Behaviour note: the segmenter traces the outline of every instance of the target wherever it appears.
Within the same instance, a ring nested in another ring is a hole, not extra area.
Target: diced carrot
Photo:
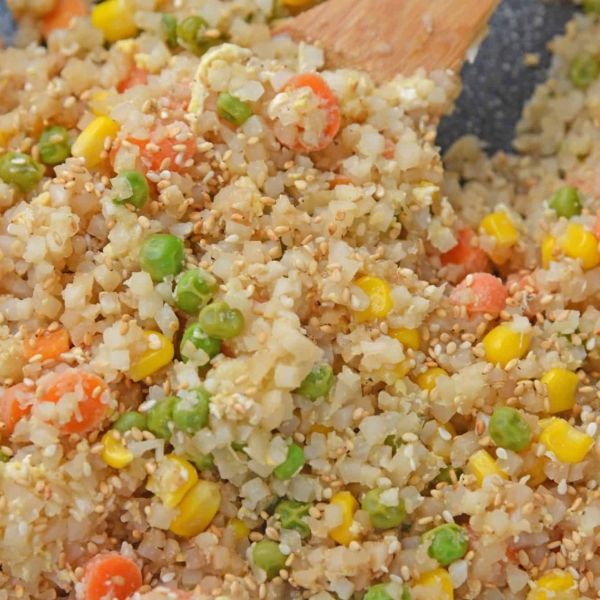
[[[137,67],[138,66],[133,66],[128,76],[120,82],[117,86],[117,91],[121,93],[137,85],[146,85],[148,80],[148,71]]]
[[[600,211],[598,211],[595,220],[592,230],[592,232],[596,238],[600,239]]]
[[[467,276],[451,293],[450,300],[453,304],[466,306],[467,312],[471,314],[480,313],[498,314],[505,308],[508,295],[507,290],[500,279],[488,273],[474,273]]]
[[[70,349],[70,340],[68,332],[64,329],[60,329],[53,331],[45,330],[39,334],[26,338],[23,344],[23,353],[26,361],[37,355],[40,355],[40,362],[52,359],[58,359],[60,355],[66,352]]]
[[[127,557],[117,554],[99,554],[90,559],[85,566],[81,585],[78,589],[77,596],[78,600],[102,600],[106,598],[117,600],[125,600],[140,588],[143,582],[141,570],[134,561]]]
[[[184,164],[188,159],[192,158],[196,151],[196,143],[194,139],[188,139],[182,142],[169,138],[161,140],[154,144],[159,147],[157,151],[152,151],[147,148],[148,144],[153,142],[152,135],[150,140],[146,139],[142,140],[134,138],[127,138],[126,141],[131,144],[138,146],[140,158],[143,166],[146,170],[158,171],[165,169],[176,172],[184,168]],[[110,153],[111,161],[114,164],[115,157],[123,142],[117,139],[113,145]],[[182,150],[173,148],[181,144],[186,148]],[[170,159],[168,163],[164,161]]]
[[[32,406],[34,399],[35,388],[27,386],[23,383],[19,383],[5,390],[0,398],[0,421],[5,425],[1,432],[9,437],[12,433],[17,423],[23,418],[27,416],[31,413]]]
[[[77,17],[86,16],[88,12],[87,4],[82,0],[57,0],[56,4],[53,10],[44,16],[40,24],[40,29],[45,39],[55,30],[68,28],[73,18]]]
[[[462,265],[466,274],[478,272],[483,272],[488,269],[489,261],[487,255],[481,248],[472,245],[472,241],[476,234],[469,228],[465,227],[458,231],[458,244],[449,251],[440,256],[441,262],[444,266],[451,264]]]
[[[40,380],[40,385],[43,389],[43,393],[39,401],[57,403],[67,394],[77,393],[78,406],[70,420],[60,426],[61,433],[84,433],[96,427],[106,415],[109,406],[102,400],[102,396],[108,386],[102,379],[81,369],[70,369],[62,372],[49,374]]]
[[[341,174],[335,174],[333,178],[330,180],[329,185],[330,189],[334,189],[336,186],[341,185],[347,185],[352,183],[350,179],[346,176]]]
[[[322,150],[331,143],[338,131],[341,123],[340,101],[322,77],[314,73],[304,73],[291,78],[285,86],[285,90],[293,90],[308,87],[319,99],[319,107],[326,112],[326,123],[321,138],[314,146],[308,147],[298,140],[296,150],[313,151]]]

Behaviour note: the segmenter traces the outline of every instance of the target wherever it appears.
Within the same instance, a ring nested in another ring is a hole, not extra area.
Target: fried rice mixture
[[[452,73],[415,74],[377,87],[366,73],[328,69],[321,48],[270,35],[270,23],[307,3],[296,0],[274,5],[272,0],[107,0],[92,7],[80,0],[11,0],[21,26],[14,44],[0,53],[0,599],[144,600],[460,600],[570,600],[600,597],[600,347],[600,214],[600,3],[590,1],[553,43],[554,61],[548,82],[538,88],[518,127],[515,156],[486,156],[476,139],[461,139],[442,160],[435,144],[437,124],[459,90]]]

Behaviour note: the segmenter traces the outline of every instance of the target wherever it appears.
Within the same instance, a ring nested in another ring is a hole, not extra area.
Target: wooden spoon
[[[398,74],[412,75],[420,66],[429,71],[444,69],[459,71],[469,49],[482,40],[487,31],[487,22],[500,0],[328,0],[285,22],[276,29],[274,33],[287,32],[296,41],[318,42],[325,49],[329,68],[355,68],[369,72],[377,82],[388,81]]]

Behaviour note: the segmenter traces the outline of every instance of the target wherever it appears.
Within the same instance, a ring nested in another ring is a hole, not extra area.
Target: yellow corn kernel
[[[400,342],[405,348],[409,348],[415,351],[419,350],[421,338],[418,329],[413,329],[402,328],[400,329],[390,329],[387,335]]]
[[[90,100],[90,107],[92,111],[97,117],[108,116],[109,109],[108,111],[107,100],[110,93],[106,90],[99,90],[93,94]]]
[[[134,37],[137,35],[138,29],[134,19],[134,14],[135,10],[130,0],[107,0],[95,6],[91,13],[91,19],[92,25],[102,31],[105,39],[109,42],[114,42],[123,39]]]
[[[526,600],[577,600],[580,596],[576,583],[573,577],[569,573],[555,568],[553,572],[538,579],[536,583],[535,588],[530,591]]]
[[[115,138],[120,128],[117,122],[105,116],[98,116],[79,134],[72,147],[71,152],[74,157],[85,158],[85,167],[92,167],[100,163],[103,159],[102,153],[105,152],[104,145],[107,138]]]
[[[491,475],[498,475],[504,479],[508,479],[507,474],[499,468],[494,458],[485,450],[481,449],[471,456],[468,461],[471,467],[472,472],[476,477],[480,485],[482,485],[485,478]]]
[[[376,319],[384,319],[393,307],[391,293],[391,289],[387,282],[380,278],[372,276],[363,276],[355,282],[355,285],[365,292],[371,302],[365,310],[354,313],[357,320],[360,322]]]
[[[487,236],[495,238],[496,244],[491,259],[497,264],[502,264],[506,262],[510,256],[510,250],[519,240],[519,235],[517,230],[508,216],[504,213],[492,213],[484,218],[480,224],[480,231]]]
[[[586,434],[579,431],[573,427],[565,419],[555,418],[543,429],[540,438],[540,442],[545,445],[547,449],[553,453],[559,461],[566,463],[578,463],[584,460],[594,443],[593,438]]]
[[[528,471],[527,470],[525,474],[530,476],[526,484],[534,488],[542,484],[547,478],[545,471],[545,466],[549,460],[544,457],[537,458],[536,456],[535,461]]]
[[[421,374],[416,377],[415,382],[421,389],[430,391],[434,390],[436,386],[436,382],[439,377],[443,375],[448,377],[448,373],[443,369],[438,367],[434,367],[429,369],[425,372]]]
[[[350,492],[344,491],[336,494],[331,498],[330,503],[341,507],[343,520],[342,524],[329,531],[330,537],[339,544],[347,546],[353,541],[357,539],[357,535],[351,530],[353,524],[354,516],[359,506],[357,501]]]
[[[106,464],[116,469],[121,469],[131,463],[134,457],[132,452],[124,445],[122,441],[114,436],[114,432],[110,431],[105,433],[101,439],[101,443],[103,447],[100,454]]]
[[[150,375],[167,365],[173,360],[174,354],[174,348],[172,343],[161,333],[154,331],[148,331],[143,334],[148,343],[148,347],[131,368],[129,372],[130,378],[135,382],[140,381]]]
[[[575,393],[580,380],[575,373],[562,368],[553,368],[542,377],[541,381],[546,387],[550,405],[550,414],[554,414],[572,409],[575,404]]]
[[[542,265],[544,269],[548,269],[551,262],[555,261],[556,239],[550,236],[546,237],[541,246]]]
[[[495,365],[498,364],[504,369],[511,360],[522,358],[528,351],[531,341],[531,335],[514,332],[508,324],[502,324],[491,330],[484,338],[483,343],[487,361]]]
[[[453,600],[454,596],[452,580],[448,572],[445,569],[439,568],[425,573],[416,581],[416,585],[436,592],[434,596],[432,593],[431,597],[435,597],[438,600]]]
[[[208,527],[220,508],[221,502],[221,494],[218,484],[210,481],[199,480],[187,493],[179,505],[179,513],[171,523],[170,530],[177,535],[185,537],[192,537],[201,533]]]
[[[600,253],[598,249],[598,239],[589,231],[585,230],[581,224],[575,223],[569,223],[566,232],[559,240],[559,245],[566,255],[574,259],[581,259],[582,268],[585,270],[592,269],[600,264]]]
[[[251,531],[251,529],[240,519],[234,516],[229,523],[229,526],[233,531],[238,541],[247,538]]]
[[[188,491],[195,485],[198,480],[198,475],[196,470],[191,463],[177,455],[173,454],[168,454],[160,464],[153,476],[149,478],[146,485],[147,489],[159,497],[165,506],[169,508],[174,508],[181,502]]]

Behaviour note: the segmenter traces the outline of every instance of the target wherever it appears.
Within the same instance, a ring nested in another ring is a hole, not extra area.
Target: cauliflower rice
[[[442,160],[435,142],[438,119],[450,110],[459,85],[453,73],[418,73],[378,86],[364,72],[327,70],[321,48],[270,35],[271,0],[135,0],[118,19],[93,27],[88,16],[73,18],[68,29],[53,29],[43,47],[39,31],[55,8],[52,0],[12,0],[21,22],[16,46],[0,50],[0,158],[17,151],[43,163],[42,131],[54,124],[66,128],[72,156],[44,168],[28,190],[0,168],[0,417],[3,425],[0,473],[0,599],[101,600],[91,592],[90,559],[110,554],[130,558],[141,572],[135,599],[318,600],[559,599],[600,598],[600,353],[600,263],[599,78],[583,89],[571,81],[572,60],[584,54],[600,57],[600,19],[579,14],[553,43],[554,67],[525,110],[515,143],[519,155],[487,157],[475,138],[460,139]],[[226,302],[236,335],[216,337],[216,350],[181,339],[191,326],[204,323],[201,310],[182,310],[181,279],[193,270],[206,282],[208,308]],[[186,245],[175,269],[161,277],[144,262],[144,245],[157,234],[170,234]],[[178,21],[200,15],[208,25],[201,53],[167,37],[162,12]],[[519,451],[498,440],[495,414],[509,407],[528,435]],[[465,547],[446,564],[435,552],[431,529],[456,524]],[[175,403],[183,412],[196,410],[193,395],[200,388],[209,400],[192,427],[172,413],[157,422],[156,409]],[[564,185],[578,188],[579,213],[560,217],[550,198]],[[117,174],[133,170],[146,176],[150,198],[140,207],[130,201],[134,187]],[[255,548],[270,539],[283,561],[272,574],[262,565]],[[286,529],[280,506],[286,500],[303,504],[300,526]],[[225,117],[219,103],[229,95],[244,103],[245,116]],[[142,425],[113,430],[117,418],[132,410]],[[328,375],[322,395],[309,386],[318,368]],[[304,459],[287,472],[290,444],[300,448]],[[125,599],[117,575],[103,597]],[[115,25],[129,22],[136,35],[115,34]],[[370,510],[373,489],[386,522]],[[297,74],[316,74],[295,86]]]

